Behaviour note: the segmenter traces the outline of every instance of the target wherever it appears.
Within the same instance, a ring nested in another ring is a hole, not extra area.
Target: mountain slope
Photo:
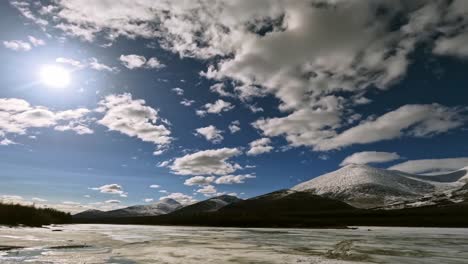
[[[444,175],[434,176],[425,176],[408,174],[402,172],[375,168],[365,165],[351,164],[336,171],[328,173],[293,187],[292,190],[301,191],[308,191],[318,195],[339,199],[359,208],[367,208],[382,207],[397,202],[412,200],[432,194],[454,189],[462,185],[462,181],[466,175],[463,171]]]
[[[309,192],[303,192],[288,190],[281,190],[278,191],[255,197],[226,206],[217,211],[220,213],[239,213],[246,214],[269,215],[273,214],[278,215],[284,215],[300,213],[315,213],[328,211],[347,210],[351,210],[355,208],[341,201],[336,200],[316,195]]]
[[[73,218],[98,218],[104,216],[105,212],[103,211],[92,209],[90,209],[73,215]]]
[[[205,212],[213,212],[218,210],[230,204],[235,203],[236,203],[243,200],[234,196],[226,195],[222,195],[220,196],[214,197],[194,204],[183,207],[171,213],[174,214],[191,214]]]
[[[153,204],[145,205],[137,205],[105,212],[97,210],[88,210],[77,214],[72,217],[76,218],[107,218],[130,217],[155,216],[170,213],[182,207],[182,205],[176,201],[169,198],[167,198]]]

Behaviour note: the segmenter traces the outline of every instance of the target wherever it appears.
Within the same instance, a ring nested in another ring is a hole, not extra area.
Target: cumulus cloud
[[[457,158],[432,159],[410,160],[390,167],[387,169],[393,170],[397,170],[409,173],[421,174],[422,173],[441,172],[454,171],[468,166],[468,157],[461,157]]]
[[[251,155],[253,156],[258,155],[269,152],[274,149],[273,148],[271,145],[270,147],[271,141],[269,138],[262,138],[257,140],[250,142],[249,144],[250,148],[247,152],[247,155]]]
[[[363,152],[358,152],[351,155],[347,157],[341,162],[340,166],[344,166],[350,164],[360,164],[379,163],[383,163],[400,159],[400,157],[397,153],[369,151],[365,151]]]
[[[118,70],[117,68],[101,63],[97,58],[93,57],[86,60],[81,61],[70,58],[61,57],[57,57],[55,61],[62,64],[67,65],[74,68],[80,69],[87,68],[99,71],[117,72]]]
[[[151,188],[156,189],[162,187],[160,185],[154,184],[152,185],[150,185],[149,188]]]
[[[172,89],[170,89],[178,95],[182,96],[184,94],[184,90],[181,88],[177,87]]]
[[[143,56],[134,54],[130,54],[128,55],[122,55],[118,58],[126,68],[131,69],[142,68],[159,69],[165,67],[165,65],[161,63],[160,63],[158,59],[154,57],[148,59],[148,60]]]
[[[257,178],[255,177],[257,176],[250,174],[246,174],[242,175],[225,175],[218,178],[215,181],[216,184],[240,184],[244,183],[245,179]]]
[[[215,84],[210,87],[210,91],[219,94],[220,96],[227,97],[234,97],[234,94],[227,91],[226,92],[226,87],[224,83],[218,83],[216,84]]]
[[[463,110],[456,108],[449,108],[435,103],[430,105],[406,105],[385,114],[374,120],[368,120],[333,137],[318,144],[315,148],[319,150],[329,150],[347,146],[354,144],[363,144],[396,138],[403,136],[425,137],[446,132],[450,130],[461,126],[467,121],[463,114]]]
[[[54,60],[58,63],[59,63],[71,66],[77,68],[82,68],[86,67],[86,65],[82,63],[82,62],[71,58],[59,57]]]
[[[194,100],[184,99],[179,103],[181,104],[188,107],[189,106],[190,106],[194,103],[196,102]]]
[[[90,188],[91,190],[95,190],[101,192],[99,193],[112,194],[116,194],[121,196],[122,197],[127,197],[127,193],[125,192],[124,191],[122,186],[118,184],[109,184],[105,185],[102,185],[104,186]]]
[[[117,70],[117,68],[112,67],[105,64],[99,62],[98,59],[93,57],[89,59],[88,64],[90,68],[95,70],[100,71],[116,72]]]
[[[235,120],[230,123],[228,127],[232,135],[233,134],[239,132],[241,130],[240,126],[240,122],[237,120]]]
[[[33,37],[34,36],[28,36],[28,39],[31,44],[36,47],[38,46],[42,46],[45,45],[45,41],[41,39]]]
[[[119,200],[106,200],[105,203],[110,204],[119,204],[122,202]]]
[[[216,144],[221,143],[221,141],[225,138],[221,135],[223,132],[223,131],[216,128],[215,126],[211,125],[210,126],[198,128],[196,130],[196,135],[200,135],[204,137],[205,137],[205,139],[211,142]]]
[[[198,110],[196,113],[200,116],[204,116],[208,113],[213,114],[219,114],[222,112],[226,112],[232,110],[235,106],[230,103],[225,101],[221,99],[219,99],[214,103],[208,103],[203,106],[203,109]]]
[[[197,190],[197,192],[203,194],[208,197],[213,195],[217,193],[217,192],[216,188],[212,185],[206,185],[201,188]]]
[[[85,108],[80,108],[62,111],[54,111],[42,106],[32,106],[25,100],[13,98],[0,98],[0,135],[13,134],[26,134],[29,128],[42,128],[55,126],[59,128],[58,131],[63,126],[73,126],[68,129],[61,129],[64,130],[72,130],[80,134],[85,131],[92,134],[92,130],[87,127],[87,123],[89,123],[87,116],[91,111]]]
[[[165,147],[172,142],[171,132],[163,123],[163,121],[158,115],[158,111],[149,106],[146,106],[144,100],[133,100],[130,93],[116,94],[107,96],[98,103],[101,107],[100,111],[104,111],[104,117],[97,122],[112,131],[117,131],[131,137],[136,137],[146,142],[150,142],[156,145],[158,149]]]
[[[13,40],[9,41],[3,41],[3,45],[7,48],[16,51],[28,51],[32,49],[32,47],[30,43],[19,40]]]
[[[145,198],[143,201],[147,203],[150,203],[154,201],[154,199],[152,198]]]
[[[158,200],[171,199],[175,200],[178,202],[183,205],[188,205],[196,202],[198,201],[191,196],[181,193],[177,192],[176,193],[172,193],[166,196],[160,197],[160,199]]]
[[[33,37],[34,36],[28,36],[28,42],[20,40],[17,40],[3,41],[3,45],[7,48],[16,51],[28,51],[32,49],[34,47],[41,46],[45,45],[45,41],[41,39]]]
[[[0,146],[5,146],[19,144],[7,138],[3,138],[5,139],[0,140]]]
[[[215,177],[213,176],[206,177],[202,176],[195,176],[185,180],[184,185],[190,186],[197,185],[207,185],[211,183],[215,180]]]
[[[173,163],[170,167],[173,173],[180,175],[224,175],[232,173],[241,168],[239,164],[229,161],[229,159],[241,154],[240,150],[236,148],[223,148],[219,149],[214,149],[201,151],[186,155],[175,159]]]
[[[437,104],[431,104],[429,105],[406,105],[384,114],[377,118],[370,118],[355,126],[338,133],[336,131],[340,126],[340,117],[336,111],[330,111],[304,110],[297,111],[285,117],[277,118],[261,119],[253,123],[253,126],[263,131],[263,134],[267,136],[275,136],[284,135],[292,146],[311,146],[315,150],[323,151],[337,149],[355,144],[363,144],[392,139],[404,136],[423,137],[428,137],[437,134],[443,133],[461,126],[467,121],[463,113],[467,110],[455,107],[450,108]]]
[[[47,202],[47,200],[41,198],[35,197],[34,196],[31,200],[34,202],[43,203],[43,202]]]

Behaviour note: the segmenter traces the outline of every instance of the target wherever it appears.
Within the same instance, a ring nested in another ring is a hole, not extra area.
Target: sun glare
[[[59,66],[53,65],[46,65],[41,68],[40,75],[41,80],[45,85],[57,88],[63,88],[69,85],[70,81],[70,72],[65,69]]]

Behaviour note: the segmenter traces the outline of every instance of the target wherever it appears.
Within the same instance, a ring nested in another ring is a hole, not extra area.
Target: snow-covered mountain
[[[167,214],[172,212],[182,207],[181,203],[169,198],[167,198],[152,204],[146,205],[137,205],[115,210],[110,211],[88,210],[78,214],[74,215],[75,218],[102,218],[125,217],[153,216]]]
[[[182,207],[180,203],[175,200],[168,198],[162,200],[152,204],[146,205],[137,205],[115,210],[109,211],[105,213],[107,217],[125,217],[146,216],[152,216],[165,214],[170,213]]]
[[[413,201],[420,198],[453,191],[460,188],[468,182],[467,168],[462,169],[452,173],[440,175],[417,175],[396,171],[374,168],[367,165],[363,165],[351,164],[333,172],[325,174],[308,181],[295,186],[291,189],[298,191],[309,191],[315,194],[341,200],[359,208],[368,208],[383,207],[388,205],[405,201]]]

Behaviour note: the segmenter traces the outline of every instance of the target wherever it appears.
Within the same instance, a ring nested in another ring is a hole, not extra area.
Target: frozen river
[[[352,230],[314,229],[267,229],[147,226],[89,225],[66,225],[43,228],[14,228],[0,227],[0,263],[112,263],[121,264],[144,263],[302,263],[460,263],[468,263],[468,229],[420,228],[391,228],[363,227]]]

